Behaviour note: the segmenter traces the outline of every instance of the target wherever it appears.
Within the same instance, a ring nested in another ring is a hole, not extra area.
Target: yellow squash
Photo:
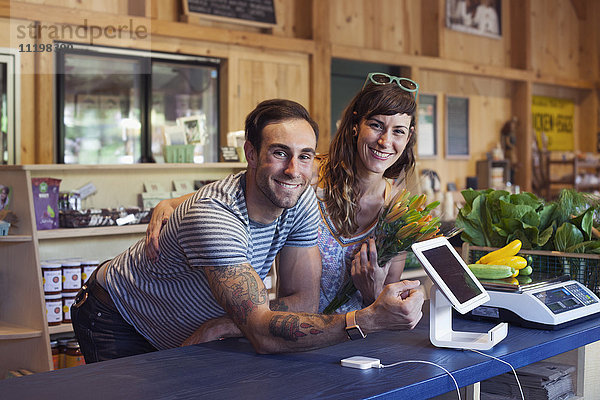
[[[499,249],[489,253],[479,259],[476,263],[479,264],[497,264],[496,260],[508,257],[514,256],[518,253],[521,248],[522,242],[517,239],[503,247]]]
[[[527,266],[527,260],[524,258],[520,256],[510,256],[512,257],[507,257],[499,259],[494,259],[492,264],[507,265],[517,270],[521,270]]]

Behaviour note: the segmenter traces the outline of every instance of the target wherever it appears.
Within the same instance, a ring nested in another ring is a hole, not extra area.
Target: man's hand
[[[230,337],[239,337],[243,336],[241,331],[229,317],[225,316],[206,321],[206,322],[181,344],[181,347],[196,344],[203,343]]]
[[[385,286],[376,301],[370,306],[357,312],[357,320],[360,326],[367,332],[373,332],[383,330],[392,330],[413,329],[423,316],[422,309],[424,298],[423,292],[419,290],[420,282],[404,280],[400,282],[390,284]]]

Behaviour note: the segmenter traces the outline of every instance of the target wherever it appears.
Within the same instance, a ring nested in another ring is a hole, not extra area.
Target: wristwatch
[[[346,325],[345,329],[348,336],[351,340],[363,339],[367,337],[356,322],[355,313],[356,315],[356,310],[346,313],[345,317]]]

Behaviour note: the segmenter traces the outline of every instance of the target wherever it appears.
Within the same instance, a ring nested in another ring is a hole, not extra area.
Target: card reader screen
[[[452,292],[459,302],[463,303],[481,294],[482,292],[460,263],[455,257],[448,247],[444,246],[440,246],[428,250],[424,250],[423,253],[427,259]]]

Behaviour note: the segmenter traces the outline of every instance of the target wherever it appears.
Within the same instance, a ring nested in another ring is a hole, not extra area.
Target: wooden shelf
[[[71,324],[69,323],[62,323],[62,324],[54,326],[49,326],[48,328],[49,334],[71,333],[73,333],[73,328]]]
[[[0,322],[0,340],[6,340],[25,339],[39,337],[42,335],[42,330],[29,328],[22,326]]]
[[[29,242],[33,240],[32,235],[7,235],[5,236],[0,236],[0,243],[5,242],[21,243],[22,242]]]
[[[84,237],[107,236],[135,234],[144,233],[146,230],[147,224],[139,224],[135,225],[109,226],[78,228],[65,228],[49,230],[38,231],[38,236],[39,240],[54,239],[77,238]]]
[[[31,180],[36,177],[50,176],[61,180],[61,189],[77,188],[92,181],[98,190],[89,198],[96,204],[87,204],[89,208],[119,207],[124,204],[136,204],[144,182],[155,182],[166,187],[175,179],[213,181],[246,168],[245,163],[212,163],[208,164],[67,165],[44,165],[0,166],[3,184],[10,185],[19,201],[13,204],[15,214],[19,215],[19,225],[11,228],[11,235],[0,237],[0,252],[2,281],[11,282],[0,289],[0,316],[6,323],[0,320],[0,378],[18,362],[19,367],[39,372],[51,370],[53,366],[50,349],[50,335],[61,334],[73,334],[72,324],[68,323],[47,327],[46,311],[40,264],[42,260],[76,257],[102,261],[114,257],[142,238],[147,228],[146,224],[43,230],[37,231],[36,227]]]
[[[162,164],[150,163],[141,163],[124,165],[122,164],[94,164],[90,165],[84,164],[41,164],[19,165],[10,165],[2,166],[3,170],[8,171],[19,171],[23,170],[30,171],[41,171],[45,172],[54,171],[81,172],[106,171],[122,171],[126,167],[128,172],[135,171],[142,171],[155,172],[161,170],[172,170],[176,171],[187,170],[199,170],[203,171],[210,170],[217,170],[246,169],[248,164],[239,162],[221,162],[217,163],[203,163],[199,164],[187,163],[183,164],[179,163],[166,163]]]
[[[600,184],[593,184],[577,183],[578,176],[590,170],[600,171],[600,161],[593,161],[581,160],[576,158],[566,160],[558,159],[547,159],[546,173],[547,179],[545,191],[546,199],[550,199],[553,194],[559,189],[566,187],[571,187],[578,191],[589,191],[600,190]],[[557,179],[552,179],[553,172],[550,166],[556,166],[563,169],[565,173],[570,173],[566,176],[564,176]]]

